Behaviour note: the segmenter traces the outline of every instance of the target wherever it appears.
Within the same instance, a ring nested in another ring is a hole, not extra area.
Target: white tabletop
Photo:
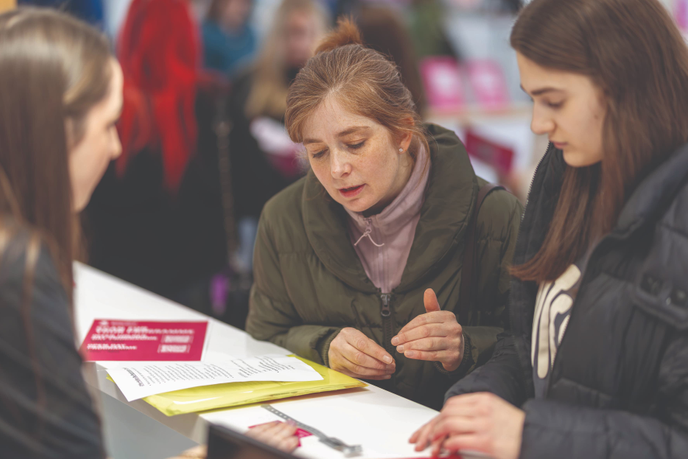
[[[416,429],[436,415],[435,411],[373,386],[360,389],[303,397],[272,403],[275,407],[294,418],[344,442],[363,445],[363,458],[381,458],[422,457],[428,455],[414,452],[407,440]],[[75,309],[77,337],[82,342],[95,319],[150,320],[209,320],[207,347],[208,352],[223,352],[239,357],[273,353],[290,354],[287,350],[267,342],[256,341],[244,332],[221,322],[84,265],[75,264]],[[270,413],[256,406],[168,417],[141,400],[128,403],[113,382],[106,379],[107,374],[101,364],[89,364],[86,373],[87,382],[102,392],[199,443],[205,442],[208,422],[221,423],[239,430],[274,419]],[[342,459],[344,455],[318,442],[315,437],[306,437],[295,454],[305,457]]]

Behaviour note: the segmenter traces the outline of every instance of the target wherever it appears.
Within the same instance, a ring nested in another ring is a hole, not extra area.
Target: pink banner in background
[[[466,63],[469,80],[478,105],[487,109],[499,109],[507,107],[510,101],[506,80],[501,66],[495,61],[487,59],[480,60],[471,60]]]
[[[434,108],[440,110],[455,110],[461,108],[464,104],[464,87],[458,62],[454,58],[448,57],[441,57],[429,57],[422,60],[420,64],[420,70],[429,105]]]

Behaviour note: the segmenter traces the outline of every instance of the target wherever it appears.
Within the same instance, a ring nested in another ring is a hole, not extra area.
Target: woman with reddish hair
[[[133,0],[120,35],[117,50],[124,74],[124,108],[119,128],[123,149],[122,156],[108,170],[87,211],[91,234],[91,263],[98,268],[160,294],[185,301],[181,295],[194,283],[204,284],[215,273],[224,267],[227,259],[216,140],[212,128],[214,117],[214,98],[220,96],[221,81],[199,71],[201,51],[198,32],[186,0]]]
[[[486,182],[475,175],[463,145],[452,131],[420,122],[410,91],[402,84],[397,67],[381,54],[362,45],[357,28],[344,20],[337,31],[328,36],[292,83],[287,100],[286,126],[292,141],[303,144],[310,167],[308,175],[274,197],[263,209],[258,229],[247,331],[258,339],[269,340],[300,355],[357,378],[369,380],[393,392],[432,407],[441,407],[443,393],[456,381],[488,359],[497,336],[505,326],[505,302],[509,287],[508,270],[522,208],[514,196],[500,190],[487,195]]]

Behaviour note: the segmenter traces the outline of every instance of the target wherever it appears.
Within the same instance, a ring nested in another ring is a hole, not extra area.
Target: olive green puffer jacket
[[[444,393],[453,383],[489,358],[497,336],[505,325],[505,307],[510,281],[507,268],[511,260],[523,208],[514,196],[504,191],[495,191],[486,198],[480,211],[476,228],[478,249],[478,271],[474,274],[478,302],[469,323],[462,323],[466,348],[464,360],[457,370],[447,373],[439,363],[407,359],[391,346],[391,338],[416,316],[425,313],[423,295],[425,289],[434,288],[443,310],[457,311],[466,231],[479,188],[486,182],[475,175],[463,145],[453,132],[434,125],[428,125],[431,160],[431,168],[420,219],[400,285],[386,298],[367,276],[347,233],[346,214],[342,206],[329,198],[312,171],[303,179],[281,192],[266,204],[260,220],[254,258],[254,283],[251,293],[247,330],[256,339],[268,340],[310,360],[327,365],[329,345],[342,328],[353,326],[382,346],[395,358],[397,370],[391,379],[374,384],[433,408],[441,407]],[[392,315],[383,318],[381,311],[383,301],[389,301]]]

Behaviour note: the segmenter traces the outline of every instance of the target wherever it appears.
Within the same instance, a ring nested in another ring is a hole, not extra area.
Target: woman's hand
[[[424,294],[424,301],[426,313],[415,318],[410,322],[391,340],[391,344],[397,347],[397,352],[404,354],[409,359],[432,361],[439,361],[447,371],[453,371],[457,369],[463,359],[464,351],[464,341],[462,335],[462,327],[458,324],[455,314],[449,311],[442,311],[433,289],[427,289]]]
[[[294,424],[277,421],[261,425],[250,429],[246,434],[248,436],[282,451],[289,453],[293,452],[299,446],[299,440],[295,435],[297,428]]]
[[[343,328],[331,343],[328,354],[330,368],[355,378],[374,380],[381,380],[390,379],[396,368],[393,358],[380,346],[361,332],[353,328]]]
[[[449,399],[438,416],[415,432],[408,442],[416,444],[415,451],[421,451],[430,445],[434,456],[443,450],[451,452],[463,450],[471,450],[484,453],[496,459],[517,459],[520,452],[525,413],[494,394],[486,393],[478,393],[455,396]]]

